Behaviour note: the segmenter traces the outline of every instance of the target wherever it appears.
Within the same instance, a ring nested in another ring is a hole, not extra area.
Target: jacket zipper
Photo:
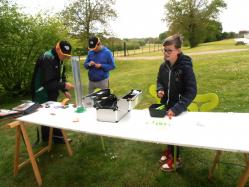
[[[169,71],[169,76],[168,87],[167,96],[168,96],[167,100],[166,104],[167,102],[167,107],[169,102],[170,86],[170,82],[171,78],[170,80],[171,76],[171,70],[167,64],[166,65]]]

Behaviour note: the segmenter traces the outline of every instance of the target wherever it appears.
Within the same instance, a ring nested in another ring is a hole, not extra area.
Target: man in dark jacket
[[[74,88],[72,84],[66,81],[65,68],[63,64],[63,60],[71,58],[71,46],[69,42],[65,41],[59,41],[55,47],[41,55],[38,59],[36,63],[31,84],[32,98],[33,102],[42,103],[49,101],[56,101],[59,95],[59,91],[62,91],[66,97],[70,99],[72,97],[68,91]],[[60,129],[53,129],[53,139],[54,143],[65,143]],[[42,141],[48,141],[49,135],[49,127],[43,126],[41,127]]]
[[[157,78],[157,94],[160,99],[161,97],[161,103],[164,104],[167,110],[166,114],[170,119],[174,116],[178,115],[184,111],[186,111],[188,106],[194,99],[196,95],[197,91],[196,81],[192,66],[192,61],[190,57],[185,55],[181,52],[181,47],[182,41],[180,35],[176,34],[165,39],[163,43],[164,62],[160,67]],[[166,171],[174,171],[173,165],[174,147],[175,146],[169,145],[167,150],[164,153],[160,160],[161,164],[161,170]],[[181,166],[181,161],[179,157],[179,147],[177,147],[177,163],[175,164],[176,168]]]
[[[88,71],[89,83],[89,93],[91,93],[97,88],[104,89],[109,88],[109,71],[110,71],[115,68],[115,65],[113,56],[110,50],[106,47],[102,45],[100,39],[97,37],[95,37],[94,36],[89,38],[89,42],[88,46],[89,50],[87,57],[84,63],[84,67],[89,70]]]

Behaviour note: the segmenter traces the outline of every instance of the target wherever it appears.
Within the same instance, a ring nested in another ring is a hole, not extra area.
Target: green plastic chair
[[[193,101],[188,107],[188,111],[195,112],[206,112],[211,111],[217,107],[219,103],[219,99],[217,95],[214,93],[208,93],[204,94],[197,94],[197,95]]]
[[[217,107],[219,103],[219,99],[217,95],[214,93],[209,93],[205,94],[197,94],[197,95],[193,101],[188,107],[187,110],[191,112],[207,112],[212,110]],[[154,84],[153,84],[149,86],[149,92],[152,97],[155,98],[156,102],[156,103],[160,103],[160,98],[157,97],[156,85]],[[176,146],[174,146],[174,163],[176,163]],[[213,167],[214,169],[215,165],[215,163]],[[164,149],[163,147],[162,149]]]
[[[188,106],[187,110],[191,112],[206,112],[211,111],[218,106],[219,102],[219,100],[218,96],[214,93],[208,93],[204,94],[197,94],[197,95],[191,104]],[[149,92],[151,96],[155,99],[156,103],[160,104],[160,98],[158,98],[157,93],[156,85],[154,84],[153,84],[149,86]]]
[[[151,96],[155,99],[157,104],[160,104],[160,99],[157,95],[157,89],[155,84],[153,84],[149,86],[149,92]]]

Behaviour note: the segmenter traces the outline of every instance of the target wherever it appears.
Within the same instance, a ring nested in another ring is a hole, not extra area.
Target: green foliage
[[[234,32],[223,32],[222,35],[222,39],[226,39],[235,38],[236,37],[236,33]]]
[[[167,31],[164,32],[160,34],[159,35],[159,39],[162,43],[164,39],[167,38],[168,34],[167,35]]]
[[[169,30],[171,34],[176,33],[180,33],[184,35],[185,39],[189,41],[190,47],[194,47],[203,41],[207,39],[205,34],[208,28],[217,26],[218,28],[212,29],[213,31],[217,30],[212,35],[216,35],[218,30],[220,32],[219,24],[214,24],[216,20],[221,9],[226,7],[225,1],[221,0],[214,0],[210,1],[206,0],[184,0],[180,1],[176,0],[171,0],[165,5],[166,15],[165,22],[166,20],[169,26]],[[210,37],[211,32],[208,37]]]
[[[25,93],[29,91],[30,87],[30,83],[33,70],[33,66],[37,58],[41,53],[50,48],[61,38],[64,36],[63,32],[62,24],[54,19],[47,17],[43,17],[40,15],[33,17],[27,16],[19,12],[18,13],[18,8],[14,5],[10,5],[7,3],[0,4],[0,73],[0,83],[4,89],[12,94],[16,94]]]
[[[206,28],[204,42],[208,42],[217,41],[222,39],[222,24],[219,22],[211,20],[210,22],[209,20],[209,23]]]
[[[63,16],[65,26],[69,27],[69,32],[74,35],[80,36],[81,39],[84,43],[84,39],[86,41],[89,37],[91,33],[95,34],[99,33],[100,35],[107,34],[107,31],[106,31],[108,23],[109,20],[117,17],[116,13],[112,6],[113,5],[115,4],[115,0],[76,0],[67,7],[61,12],[62,18]]]

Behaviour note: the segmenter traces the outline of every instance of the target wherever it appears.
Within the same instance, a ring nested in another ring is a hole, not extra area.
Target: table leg
[[[216,154],[214,159],[213,164],[210,170],[209,171],[208,179],[211,180],[211,179],[213,175],[214,170],[218,162],[219,162],[220,156],[222,152],[223,151],[216,151]]]
[[[30,161],[35,175],[35,177],[39,186],[43,185],[42,184],[42,180],[38,166],[36,161],[34,155],[30,141],[30,140],[27,133],[23,123],[20,126],[26,146],[27,151],[29,156]]]
[[[67,138],[67,136],[64,130],[62,128],[62,133],[65,143],[69,156],[72,156],[73,154],[73,152]]]
[[[247,182],[249,175],[249,161],[247,160],[246,162],[246,166],[245,170],[241,176],[237,185],[237,187],[244,187]],[[247,159],[247,157],[245,158]],[[246,154],[245,155],[246,157]]]
[[[16,146],[15,150],[14,161],[14,176],[16,176],[18,172],[19,160],[20,147],[20,143],[21,131],[20,126],[17,126],[16,129],[16,143],[15,148]]]

